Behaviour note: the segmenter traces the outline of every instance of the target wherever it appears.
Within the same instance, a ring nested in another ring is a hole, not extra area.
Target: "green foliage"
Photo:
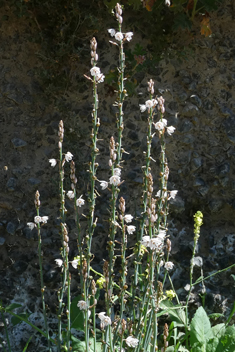
[[[206,342],[207,340],[211,339],[213,335],[211,329],[211,325],[208,317],[203,307],[199,307],[194,316],[190,325],[190,342],[192,346],[196,345],[200,345],[202,347],[202,351],[205,350]]]
[[[75,352],[85,352],[86,350],[86,346],[85,341],[80,340],[73,336],[71,337],[72,345],[72,350]],[[103,346],[101,342],[96,342],[96,352],[101,352],[102,350],[102,346]],[[89,339],[90,351],[94,352],[94,347],[93,349],[94,343],[94,339],[92,338]]]
[[[83,331],[84,329],[84,315],[83,313],[77,306],[78,301],[81,299],[81,296],[76,296],[71,303],[71,328],[78,329],[76,330]]]

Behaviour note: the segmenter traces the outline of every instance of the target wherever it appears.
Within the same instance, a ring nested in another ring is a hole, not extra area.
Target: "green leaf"
[[[85,352],[86,350],[86,346],[85,341],[82,341],[71,335],[72,347],[73,352]],[[89,340],[89,349],[94,352],[94,340],[95,339],[91,338]],[[101,352],[102,350],[102,343],[100,342],[96,342],[96,352]]]
[[[213,326],[211,330],[212,330],[213,336],[219,338],[224,334],[225,330],[225,324],[223,323],[219,324],[218,324],[214,326]]]
[[[30,336],[30,337],[27,342],[22,352],[26,352],[26,351],[31,340],[33,336],[34,335]]]
[[[14,316],[11,318],[11,322],[13,325],[14,326],[18,324],[22,323],[22,319],[19,318],[22,317],[25,319],[29,319],[27,318],[31,315],[27,313],[20,313],[18,314],[16,315],[18,316]]]
[[[178,350],[178,352],[188,352],[190,351],[183,346],[180,346]]]
[[[171,301],[167,300],[163,300],[160,304],[160,307],[165,310],[165,314],[167,312],[170,316],[171,320],[177,323],[178,326],[185,326],[186,324],[186,318],[185,313],[181,306],[182,305],[174,305]]]
[[[235,303],[234,301],[233,306],[230,313],[228,318],[226,322],[226,325],[228,325],[233,316],[235,312]]]
[[[17,308],[22,307],[22,305],[15,303],[10,304],[9,306],[5,307],[5,310],[6,312],[11,311]]]
[[[196,312],[194,316],[190,325],[190,341],[191,345],[193,345],[198,342],[202,345],[206,346],[206,341],[213,337],[213,334],[211,329],[211,325],[208,317],[203,307],[199,307]]]
[[[167,346],[166,352],[174,352],[174,346],[169,346],[168,348]]]
[[[216,352],[218,347],[219,341],[219,339],[215,337],[214,338],[208,341],[207,344],[206,348],[206,352]]]
[[[213,313],[208,315],[209,319],[216,319],[220,317],[224,317],[224,315],[220,313]]]
[[[80,295],[76,297],[75,297],[72,302],[71,305],[71,314],[70,318],[71,322],[71,328],[74,328],[81,331],[84,331],[84,314],[77,306],[78,301],[81,300],[81,296]]]
[[[235,350],[235,328],[234,326],[230,326],[228,327],[227,327],[223,335],[221,337],[220,336],[219,343],[215,352],[234,352]]]
[[[173,29],[176,30],[180,29],[178,28],[187,29],[191,29],[192,23],[188,17],[185,13],[181,12],[182,13],[179,13],[175,16],[174,21]]]
[[[220,0],[200,0],[198,5],[201,7],[201,5],[203,5],[205,10],[209,12],[217,9],[219,4],[222,1]]]

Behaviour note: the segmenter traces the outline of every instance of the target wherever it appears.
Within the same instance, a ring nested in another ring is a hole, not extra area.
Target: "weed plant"
[[[6,342],[2,341],[2,351],[12,352],[10,338],[7,326],[7,314],[30,325],[47,339],[48,351],[99,352],[187,351],[197,352],[201,351],[214,352],[226,351],[235,352],[235,328],[229,324],[235,310],[234,306],[227,321],[212,327],[204,307],[199,307],[192,318],[189,309],[189,302],[193,287],[200,283],[204,284],[203,271],[200,278],[193,282],[193,271],[195,263],[195,251],[200,235],[200,228],[203,222],[203,215],[199,210],[194,216],[194,246],[190,269],[189,283],[185,303],[181,303],[174,288],[170,273],[175,267],[171,260],[171,244],[167,227],[168,208],[171,199],[177,196],[177,190],[168,190],[167,186],[169,171],[166,155],[166,134],[171,136],[176,128],[168,125],[165,116],[164,97],[154,95],[154,81],[150,79],[147,86],[148,97],[145,103],[140,105],[140,113],[146,114],[147,130],[147,149],[144,154],[142,207],[141,218],[135,220],[133,215],[126,212],[125,195],[122,191],[122,175],[125,165],[123,158],[125,143],[123,139],[124,121],[123,103],[127,96],[125,85],[125,56],[124,47],[132,40],[133,32],[123,32],[123,9],[118,3],[114,12],[117,22],[117,29],[107,29],[112,39],[110,43],[119,49],[119,55],[117,97],[113,105],[117,108],[116,131],[109,141],[109,175],[106,180],[99,180],[97,174],[99,155],[99,129],[101,121],[98,115],[98,87],[105,80],[98,64],[97,42],[93,37],[91,41],[91,63],[90,76],[84,75],[91,83],[93,94],[91,141],[91,157],[89,163],[89,194],[87,198],[81,194],[77,187],[75,164],[72,153],[63,151],[64,131],[63,121],[59,122],[58,142],[59,154],[58,158],[49,160],[51,166],[59,170],[61,251],[54,263],[61,269],[61,284],[57,291],[58,299],[57,317],[58,323],[57,331],[51,331],[45,299],[45,287],[43,277],[41,227],[47,223],[49,217],[40,215],[40,195],[38,190],[35,195],[36,214],[33,222],[27,224],[32,229],[36,227],[38,232],[38,249],[42,305],[44,320],[44,329],[42,330],[32,324],[28,318],[13,311],[21,306],[13,303],[7,307],[0,306],[1,315],[5,329]],[[107,242],[108,256],[104,258],[103,273],[97,272],[92,266],[92,240],[97,226],[96,207],[97,197],[102,197],[103,192],[110,193],[109,218],[109,230]],[[68,227],[66,223],[66,214],[65,201],[66,197],[73,202],[77,237],[77,257],[70,257],[70,244]],[[151,166],[154,161],[151,150],[153,138],[158,138],[161,146],[159,174],[157,178],[159,182],[159,191],[154,195],[154,177]],[[71,297],[71,266],[77,269],[79,280],[79,291],[77,297]],[[71,190],[65,190],[64,185],[68,164],[70,168]],[[101,289],[105,294],[105,305],[102,312],[97,307]],[[82,217],[86,218],[87,224],[85,233],[81,228],[80,223]],[[129,248],[129,238],[135,236],[135,248]],[[74,329],[82,332],[79,340],[73,333]],[[135,268],[133,274],[129,279],[128,272],[131,266]],[[166,280],[171,286],[171,290],[165,291]],[[31,336],[24,349],[25,352],[30,342]]]

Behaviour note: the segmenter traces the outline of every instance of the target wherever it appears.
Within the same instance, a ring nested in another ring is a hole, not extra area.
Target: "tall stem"
[[[41,293],[43,310],[44,322],[47,338],[47,340],[49,352],[51,352],[51,346],[49,338],[50,338],[49,333],[47,318],[45,300],[45,288],[44,283],[43,276],[42,257],[43,259],[42,250],[42,246],[41,231],[40,224],[38,221],[37,225],[38,239],[38,247],[39,267],[40,279],[41,289]],[[37,191],[35,195],[35,204],[37,215],[39,218],[39,213],[40,201],[39,197],[40,197],[39,191]]]
[[[65,160],[63,160],[63,152],[62,147],[64,134],[64,130],[63,121],[61,120],[59,124],[59,164],[60,186],[60,199],[61,203],[60,210],[60,216],[61,238],[62,247],[61,251],[61,255],[63,259],[63,266],[62,281],[62,285],[58,292],[58,299],[59,303],[58,312],[58,352],[61,352],[62,336],[62,317],[64,306],[63,299],[66,288],[66,279],[67,273],[65,269],[66,257],[66,252],[63,239],[63,234],[65,219],[65,198],[64,183],[63,185],[64,179],[64,164]]]

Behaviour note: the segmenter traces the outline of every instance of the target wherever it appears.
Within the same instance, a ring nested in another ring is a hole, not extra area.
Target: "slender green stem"
[[[193,7],[191,19],[194,20],[194,19],[196,12],[196,8],[198,0],[194,0],[193,5]]]
[[[61,352],[62,334],[62,317],[64,306],[63,299],[66,288],[66,280],[67,272],[65,267],[66,261],[66,252],[63,239],[63,235],[65,219],[65,202],[64,179],[64,165],[65,161],[63,158],[62,144],[63,142],[64,130],[63,121],[60,121],[59,126],[59,163],[60,186],[60,200],[61,204],[60,209],[60,217],[61,237],[61,241],[62,245],[61,254],[63,261],[62,284],[62,285],[58,292],[58,302],[59,300],[58,309],[58,352]]]
[[[121,162],[122,158],[122,133],[124,128],[123,117],[124,113],[123,112],[123,104],[125,97],[127,94],[125,89],[124,88],[124,81],[125,59],[125,55],[123,49],[123,41],[122,39],[119,43],[119,57],[118,78],[118,105],[117,126],[118,132],[117,153],[117,157],[115,165],[116,167],[120,167]],[[122,32],[122,26],[120,22],[119,25],[119,32]]]
[[[176,296],[175,295],[178,304],[180,304],[180,302],[177,294],[172,281],[169,272],[168,274],[168,270],[167,272],[168,278],[170,282],[172,289],[174,292]]]
[[[197,285],[198,284],[203,281],[205,281],[210,278],[220,273],[228,270],[235,266],[235,264],[230,265],[232,266],[227,267],[216,272],[206,277],[202,278],[202,277],[196,280],[192,285],[193,286]]]
[[[42,243],[41,234],[40,223],[37,224],[38,238],[38,248],[39,266],[40,279],[41,289],[42,304],[43,310],[44,322],[45,328],[47,335],[47,339],[49,352],[51,352],[51,348],[49,336],[49,332],[47,318],[45,300],[45,293],[44,295],[45,289],[43,277],[42,258],[42,248],[41,250]],[[36,210],[37,212],[37,216],[39,216],[39,209],[37,206]]]
[[[142,272],[141,268],[143,267],[139,264],[141,261],[141,252],[140,254],[141,247],[140,242],[142,239],[144,233],[145,227],[147,204],[147,194],[148,180],[148,176],[151,171],[150,163],[151,161],[151,154],[152,132],[153,114],[153,110],[151,107],[149,111],[148,121],[147,142],[147,150],[145,160],[144,174],[143,195],[143,215],[141,221],[140,227],[140,231],[138,231],[138,239],[137,237],[138,245],[138,249],[137,256],[135,264],[134,285],[134,287],[137,287],[138,281],[138,277]],[[150,101],[152,98],[152,94],[150,94]]]
[[[71,315],[71,279],[69,269],[69,263],[68,254],[66,251],[66,258],[67,276],[67,308],[66,312],[67,316],[67,328],[66,326],[67,332],[67,346],[68,352],[70,349],[71,329],[71,323],[70,319]]]

